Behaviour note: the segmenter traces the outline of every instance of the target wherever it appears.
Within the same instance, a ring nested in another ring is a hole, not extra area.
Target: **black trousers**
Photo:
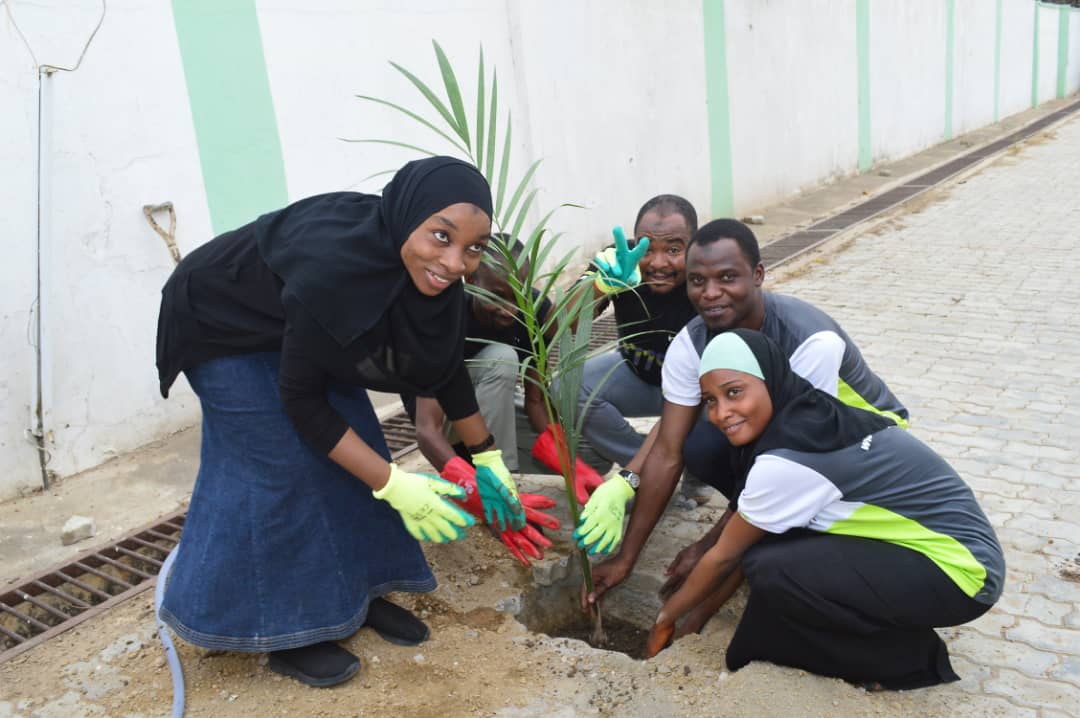
[[[959,680],[951,666],[946,646],[933,628],[968,623],[990,608],[970,598],[928,558],[910,549],[877,540],[821,534],[798,530],[758,543],[745,554],[741,565],[750,588],[748,604],[726,653],[727,667],[733,671],[759,659],[857,683],[876,682],[889,689],[909,689]]]

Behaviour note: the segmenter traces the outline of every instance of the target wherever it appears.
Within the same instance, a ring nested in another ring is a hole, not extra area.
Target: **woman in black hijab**
[[[428,637],[428,628],[411,614],[381,597],[393,591],[431,591],[436,584],[417,542],[460,539],[472,519],[445,498],[461,496],[460,488],[436,478],[404,472],[393,464],[365,389],[436,397],[472,454],[478,487],[489,522],[521,529],[525,519],[514,484],[479,413],[463,357],[465,310],[462,277],[477,268],[490,236],[492,207],[489,184],[473,166],[451,158],[435,157],[406,164],[379,196],[345,192],[309,197],[213,240],[186,256],[164,287],[158,330],[157,361],[163,397],[182,370],[201,402],[203,416],[201,465],[160,615],[180,637],[204,648],[270,653],[270,668],[320,687],[344,681],[359,669],[359,659],[334,643],[368,624],[389,641],[412,646]]]
[[[725,655],[728,668],[735,671],[753,660],[766,660],[877,688],[908,689],[958,680],[935,627],[963,624],[986,612],[1000,595],[1004,576],[1003,554],[994,532],[967,485],[943,459],[888,418],[848,406],[814,387],[793,372],[780,346],[759,332],[737,329],[716,336],[703,351],[699,375],[708,418],[736,449],[734,470],[740,486],[738,509],[717,541],[661,609],[649,640],[648,655],[655,655],[674,634],[676,621],[718,592],[729,596],[742,571],[751,588],[747,606]]]

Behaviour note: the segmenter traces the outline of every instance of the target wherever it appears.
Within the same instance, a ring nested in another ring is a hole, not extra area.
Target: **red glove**
[[[549,548],[553,544],[531,524],[557,530],[560,526],[558,519],[540,510],[555,506],[555,501],[542,495],[526,493],[520,493],[519,498],[525,510],[527,522],[523,530],[514,530],[496,531],[502,541],[516,558],[526,566],[532,565],[525,554],[539,560],[543,558],[543,548]],[[461,457],[456,456],[448,461],[440,475],[444,479],[463,488],[465,492],[464,499],[451,499],[476,518],[481,523],[485,522],[484,511],[475,480],[475,469]]]
[[[459,456],[453,456],[445,465],[440,474],[442,478],[464,489],[466,496],[462,499],[451,499],[456,503],[484,524],[485,520],[482,502],[477,487],[475,475],[475,468]]]
[[[561,474],[560,453],[566,453],[565,435],[561,426],[554,424],[549,424],[545,431],[541,433],[532,448],[532,455],[540,462],[549,468]],[[604,480],[596,471],[577,458],[575,462],[574,471],[575,492],[578,503],[583,506],[588,500],[591,494]]]

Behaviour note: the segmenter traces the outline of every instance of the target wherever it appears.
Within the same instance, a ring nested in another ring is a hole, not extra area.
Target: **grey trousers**
[[[497,448],[502,451],[503,461],[510,471],[519,471],[517,432],[515,417],[515,388],[520,367],[516,351],[507,344],[489,344],[471,359],[466,360],[466,365],[473,383],[480,412],[488,428],[495,438]],[[449,422],[444,422],[444,433],[451,444],[457,443],[459,439]]]
[[[604,458],[624,466],[636,455],[647,436],[637,431],[626,421],[627,417],[660,416],[664,404],[661,388],[644,382],[632,371],[617,351],[592,358],[586,362],[578,406],[587,412],[583,424],[583,434],[594,450]],[[587,408],[585,403],[594,391],[596,392]]]

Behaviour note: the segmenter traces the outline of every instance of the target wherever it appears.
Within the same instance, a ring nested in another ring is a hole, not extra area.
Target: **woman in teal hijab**
[[[969,488],[940,456],[906,431],[880,416],[847,406],[795,375],[779,346],[759,332],[738,329],[714,337],[703,353],[699,375],[708,418],[736,449],[737,511],[716,542],[659,612],[649,640],[649,656],[661,651],[674,633],[679,619],[718,592],[729,594],[742,572],[751,588],[748,604],[725,655],[728,668],[735,671],[753,660],[765,660],[877,688],[908,689],[959,680],[949,662],[947,648],[933,628],[969,622],[986,612],[1000,596],[1005,570],[1002,551],[993,530]]]

